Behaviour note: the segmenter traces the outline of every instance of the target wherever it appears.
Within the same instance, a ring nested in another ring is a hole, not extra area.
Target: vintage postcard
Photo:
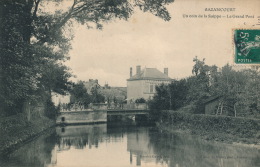
[[[260,0],[84,0],[0,0],[0,166],[7,167],[129,167],[139,166],[150,167],[260,167],[260,161],[260,29]]]

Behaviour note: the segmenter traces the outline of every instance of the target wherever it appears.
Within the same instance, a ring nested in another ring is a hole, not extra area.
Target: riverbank
[[[3,118],[0,119],[0,135],[1,133],[0,142],[0,154],[2,154],[11,150],[23,143],[30,140],[30,139],[38,136],[44,132],[46,130],[55,125],[55,121],[51,120],[44,116],[40,117],[32,118],[31,121],[27,121],[27,120],[26,116],[22,114],[12,116]]]
[[[181,112],[169,111],[162,111],[161,115],[160,120],[157,124],[160,129],[172,133],[178,131],[180,131],[194,135],[200,136],[203,139],[208,140],[219,141],[227,143],[240,143],[249,144],[260,145],[260,119],[253,119],[233,117],[221,116],[210,115],[198,114],[190,114]]]

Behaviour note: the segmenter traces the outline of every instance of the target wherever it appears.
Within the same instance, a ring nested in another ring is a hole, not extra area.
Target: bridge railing
[[[137,109],[142,110],[146,110],[148,109],[148,105],[145,103],[133,103],[129,104],[120,104],[116,105],[112,104],[113,105],[108,106],[108,111],[109,109],[111,110],[115,109],[122,110],[132,110]]]
[[[148,110],[148,105],[145,103],[139,103],[121,104],[117,104],[111,103],[113,104],[101,103],[93,103],[89,105],[88,108],[86,108],[82,105],[74,105],[74,106],[70,108],[66,108],[62,107],[61,110],[61,112],[69,112],[78,111],[95,110]]]
[[[63,112],[67,112],[82,111],[86,111],[90,110],[88,111],[99,110],[107,110],[107,104],[103,103],[92,103],[88,105],[90,106],[86,107],[84,105],[76,104],[78,103],[74,104],[70,106],[66,105],[62,106],[60,106],[60,111]]]

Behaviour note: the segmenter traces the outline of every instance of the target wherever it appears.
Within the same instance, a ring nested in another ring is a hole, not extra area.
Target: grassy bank
[[[203,139],[228,142],[229,143],[238,142],[250,144],[260,144],[260,119],[253,119],[233,117],[221,116],[210,115],[198,114],[190,114],[181,112],[169,111],[161,111],[160,117],[159,121],[157,125],[163,130],[171,131],[182,130],[182,131],[201,136]]]
[[[29,140],[34,137],[35,137],[45,130],[55,125],[54,121],[49,119],[46,117],[40,117],[32,118],[31,121],[27,121],[26,117],[22,114],[12,116],[3,118],[0,119],[0,137],[0,154],[7,151],[11,150],[16,147],[20,144]]]

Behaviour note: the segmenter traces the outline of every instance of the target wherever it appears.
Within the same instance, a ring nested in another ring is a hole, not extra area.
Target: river
[[[0,162],[0,166],[7,167],[35,167],[68,167],[72,166],[79,167],[119,166],[117,167],[132,166],[173,167],[255,167],[260,166],[260,150],[254,147],[233,145],[228,144],[204,141],[194,136],[178,133],[170,134],[160,131],[154,127],[133,125],[129,126],[100,124],[94,125],[82,125],[61,127],[57,127],[8,154],[1,158]]]

